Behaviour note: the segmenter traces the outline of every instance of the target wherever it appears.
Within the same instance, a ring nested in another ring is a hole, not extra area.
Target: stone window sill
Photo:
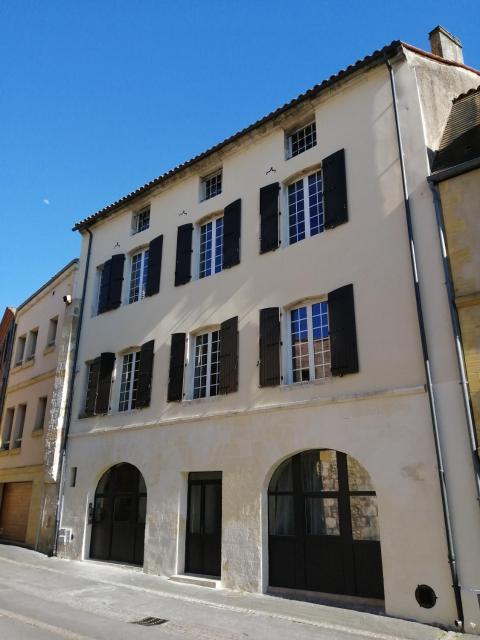
[[[46,346],[43,352],[44,355],[46,355],[54,351],[55,349],[55,343]]]
[[[33,438],[34,437],[38,437],[43,435],[43,429],[41,428],[37,428],[39,429],[34,429],[31,434]]]

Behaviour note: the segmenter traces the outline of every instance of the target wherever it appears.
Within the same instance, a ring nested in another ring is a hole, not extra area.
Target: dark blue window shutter
[[[100,356],[90,363],[88,373],[88,383],[85,401],[84,411],[84,415],[89,416],[93,416],[95,412],[95,407],[97,395],[100,369]]]
[[[337,376],[341,376],[345,374],[355,373],[359,371],[354,303],[353,285],[349,284],[329,293],[328,300],[329,329],[331,348],[331,367],[332,375]]]
[[[280,184],[276,182],[260,188],[260,230],[261,234],[260,243],[260,253],[265,253],[277,249],[279,245],[279,198]]]
[[[278,307],[260,309],[259,359],[260,373],[260,387],[276,386],[280,384],[281,377],[280,370],[280,346],[281,342],[280,323],[280,311]]]
[[[184,373],[185,355],[186,333],[177,333],[171,335],[171,346],[170,359],[169,376],[167,402],[181,401],[183,397],[183,383]]]
[[[183,285],[189,282],[191,278],[191,262],[193,225],[190,223],[178,226],[177,238],[176,257],[175,282],[175,286]]]
[[[325,228],[333,228],[348,221],[347,191],[346,180],[345,155],[345,150],[342,149],[325,158],[322,162],[323,192],[324,204]]]
[[[152,240],[149,244],[148,267],[145,295],[148,297],[158,293],[160,289],[160,284],[161,270],[163,246],[163,235],[160,235]]]
[[[111,272],[111,265],[112,261],[109,258],[104,264],[101,273],[101,277],[99,297],[98,304],[98,314],[103,313],[109,309],[108,305],[109,297],[110,282]]]
[[[123,273],[124,270],[125,254],[117,254],[112,256],[111,261],[110,281],[107,307],[109,310],[117,308],[121,305],[122,297]]]
[[[238,317],[234,317],[222,323],[220,329],[220,351],[219,374],[219,394],[225,394],[238,391]]]
[[[140,350],[139,371],[137,393],[135,406],[138,408],[148,407],[150,405],[151,397],[152,379],[154,355],[154,339],[143,344]]]
[[[241,198],[237,200],[225,207],[223,221],[223,269],[229,268],[240,263],[240,246],[241,224]]]
[[[115,353],[104,352],[100,356],[98,383],[97,394],[95,406],[95,414],[106,414],[109,410],[112,374],[115,361]]]

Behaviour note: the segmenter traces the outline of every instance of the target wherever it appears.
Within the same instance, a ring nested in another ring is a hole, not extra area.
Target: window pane
[[[191,485],[190,488],[189,515],[189,532],[192,533],[197,534],[201,533],[201,485]]]
[[[215,220],[215,261],[214,270],[216,274],[222,270],[223,256],[223,217]]]
[[[148,272],[148,266],[149,250],[137,254],[132,257],[129,298],[129,303],[135,302],[145,297],[146,284]]]
[[[305,238],[305,210],[304,195],[303,180],[299,180],[288,187],[288,199],[289,221],[289,239],[290,245]]]
[[[204,194],[203,195],[204,200],[209,199],[221,193],[222,191],[222,170],[217,173],[207,177],[202,180],[203,190]]]
[[[223,262],[223,216],[208,222],[200,227],[200,250],[199,277],[203,278],[221,271]]]
[[[289,150],[290,158],[297,155],[316,145],[316,123],[314,122],[293,133],[289,138]]]
[[[338,502],[336,498],[305,497],[305,517],[306,531],[307,535],[331,535],[336,536],[340,535],[340,528]]]
[[[314,355],[315,379],[322,379],[330,376],[331,361],[330,340],[329,334],[328,313],[328,306],[327,302],[312,304],[312,323],[313,339]]]
[[[295,535],[294,524],[294,510],[293,495],[269,495],[269,531],[270,535]]]
[[[214,396],[218,394],[219,384],[219,369],[220,347],[220,331],[213,331],[211,339],[211,355],[210,378],[210,396]]]
[[[307,381],[310,380],[308,345],[308,334],[307,311],[307,307],[302,307],[291,311],[291,331],[292,351],[291,355],[292,359],[292,368],[293,382]]]
[[[324,231],[323,191],[322,178],[321,172],[320,171],[308,176],[309,211],[310,217],[310,235],[315,235]]]
[[[378,514],[377,501],[376,496],[351,496],[350,500],[352,529],[353,540],[379,540]]]
[[[194,377],[194,398],[199,398],[206,397],[207,385],[207,374],[208,352],[208,334],[197,335],[195,341]]]
[[[331,450],[321,450],[319,451],[310,451],[301,454],[302,487],[305,492],[330,491],[338,491],[338,478],[337,459],[336,452]]]
[[[292,461],[292,459],[290,458],[281,464],[275,472],[271,480],[269,488],[269,492],[293,491]]]
[[[204,534],[215,534],[220,533],[221,529],[221,484],[205,484],[204,489],[204,498],[205,502],[204,513]]]
[[[363,466],[355,459],[347,455],[348,480],[350,491],[374,491],[374,489],[370,476]]]
[[[138,383],[139,365],[139,358],[137,352],[127,354],[123,357],[119,405],[119,411],[124,411],[135,408]]]

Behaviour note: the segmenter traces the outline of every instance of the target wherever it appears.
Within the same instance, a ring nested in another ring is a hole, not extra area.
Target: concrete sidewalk
[[[50,558],[22,548],[0,545],[0,585],[18,593],[16,615],[21,617],[22,609],[18,607],[24,596],[26,604],[42,600],[54,606],[68,607],[80,614],[79,619],[87,614],[118,622],[132,622],[148,616],[154,616],[169,620],[168,624],[157,627],[157,632],[162,631],[161,638],[194,638],[228,640],[255,638],[329,638],[366,638],[378,640],[449,640],[463,636],[425,625],[372,614],[257,594],[247,594],[177,583],[161,577],[145,574],[139,569],[91,561],[77,562]],[[143,637],[138,627],[135,636],[115,633],[115,637]],[[0,609],[6,608],[0,591]],[[88,637],[109,637],[101,635],[93,635]],[[480,637],[469,635],[472,640]]]

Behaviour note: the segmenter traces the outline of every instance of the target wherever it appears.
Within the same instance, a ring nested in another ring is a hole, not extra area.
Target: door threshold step
[[[216,589],[216,588],[220,588],[222,582],[218,579],[213,577],[188,574],[179,574],[168,577],[170,581],[179,582],[179,583],[188,584]]]

